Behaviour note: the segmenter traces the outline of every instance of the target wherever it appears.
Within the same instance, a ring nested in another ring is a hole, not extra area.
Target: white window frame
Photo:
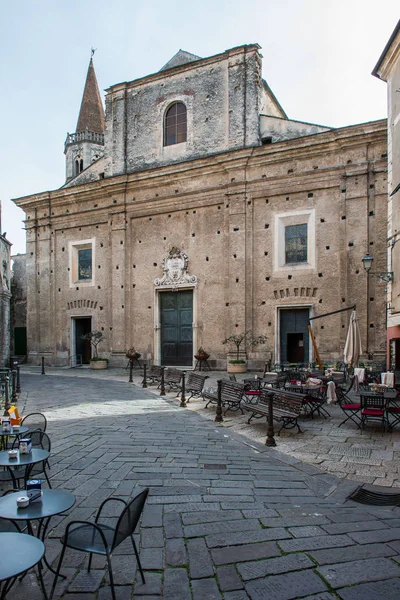
[[[69,287],[93,287],[95,284],[95,238],[70,242],[69,243]],[[92,278],[89,280],[78,280],[78,251],[83,249],[92,249]]]
[[[315,209],[303,210],[277,214],[275,215],[274,224],[274,272],[281,272],[316,269],[315,234]],[[286,226],[298,225],[301,224],[307,224],[307,261],[300,263],[286,263],[286,255],[285,230]]]

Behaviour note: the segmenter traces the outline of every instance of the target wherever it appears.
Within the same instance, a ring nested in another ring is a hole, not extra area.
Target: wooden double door
[[[160,292],[160,299],[161,348],[161,364],[167,366],[192,366],[193,362],[193,291],[189,290],[172,292]]]

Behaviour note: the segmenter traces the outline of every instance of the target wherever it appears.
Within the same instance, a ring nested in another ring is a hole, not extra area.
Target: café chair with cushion
[[[365,423],[370,420],[381,422],[382,434],[384,430],[386,422],[386,401],[383,395],[378,395],[374,397],[361,396],[361,432],[363,431]]]
[[[339,427],[344,424],[350,419],[358,428],[361,428],[361,415],[360,417],[361,406],[360,402],[355,402],[350,399],[345,391],[338,387],[336,390],[336,395],[338,404],[346,417],[338,426]]]
[[[48,459],[27,467],[19,477],[20,480],[21,478],[28,479],[34,479],[38,476],[44,474],[50,489],[52,487],[46,470],[49,466]],[[43,431],[37,429],[26,434],[32,440],[32,448],[40,448],[51,452],[51,442],[49,436]],[[13,443],[13,448],[18,448],[19,440],[24,436],[22,434],[16,438]]]
[[[30,430],[40,430],[45,432],[47,428],[47,420],[44,414],[40,413],[31,413],[22,418],[21,426],[28,426]]]
[[[106,556],[110,580],[112,599],[116,600],[111,561],[113,551],[126,539],[130,536],[143,584],[145,584],[145,580],[135,541],[133,535],[139,520],[149,492],[148,487],[128,503],[121,498],[109,497],[100,505],[94,522],[84,521],[72,521],[67,525],[64,536],[60,540],[63,545],[51,591],[50,600],[52,600],[61,568],[65,553],[67,547],[79,551],[90,553],[88,568],[88,572],[90,572],[93,554],[98,554]],[[103,507],[111,501],[121,502],[125,505],[114,528],[99,521]]]

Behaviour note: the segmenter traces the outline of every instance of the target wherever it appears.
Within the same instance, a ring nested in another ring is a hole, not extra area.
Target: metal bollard
[[[4,416],[8,416],[8,409],[10,408],[9,393],[9,377],[8,375],[4,378],[5,382],[5,407]]]
[[[129,361],[129,382],[132,383],[133,381],[133,361],[131,358]]]
[[[273,415],[273,401],[274,393],[268,393],[268,413],[267,432],[267,436],[265,444],[270,447],[275,447],[276,445],[274,436]]]
[[[17,401],[18,399],[16,389],[16,379],[17,373],[14,369],[11,373],[12,389],[12,394],[11,399],[12,403],[18,402]]]
[[[20,376],[20,367],[21,366],[17,365],[17,385],[16,390],[17,394],[19,394],[21,393]]]
[[[180,407],[186,407],[185,388],[185,379],[186,373],[187,372],[183,371],[182,375],[182,379],[181,398]]]
[[[160,392],[160,396],[164,396],[166,395],[165,388],[165,382],[164,377],[165,367],[161,367],[162,371],[161,372],[161,377]]]
[[[147,367],[145,363],[143,365],[144,374],[143,375],[142,388],[146,388],[148,387],[147,384]]]
[[[44,375],[45,375],[44,357],[42,357],[41,360],[41,374]]]
[[[221,388],[221,380],[217,381],[218,386],[218,390],[217,395],[218,396],[216,412],[215,421],[217,422],[221,422],[223,421],[222,410]]]

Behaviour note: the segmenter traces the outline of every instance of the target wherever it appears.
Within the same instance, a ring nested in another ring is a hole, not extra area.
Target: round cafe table
[[[51,517],[63,513],[72,507],[75,502],[75,496],[71,493],[67,491],[58,489],[47,489],[42,489],[42,502],[31,502],[27,507],[19,508],[17,505],[17,498],[24,494],[24,490],[8,494],[0,498],[0,518],[16,521],[20,520],[27,522],[28,532],[34,536],[34,531],[32,527],[31,521],[35,520],[39,520],[39,526],[37,530],[37,537],[44,541],[46,533]],[[44,561],[47,567],[54,572],[48,563],[45,556]]]
[[[11,427],[11,431],[7,432],[6,432],[1,429],[0,430],[0,449],[4,450],[6,449],[7,441],[8,437],[13,437],[26,434],[29,430],[30,428],[27,426],[20,426],[18,430],[19,431],[14,431],[14,427]]]
[[[0,544],[4,551],[2,559],[0,563],[0,571],[1,599],[5,598],[19,575],[25,572],[40,562],[44,555],[45,549],[43,542],[33,536],[20,533],[5,532],[0,534]],[[39,567],[39,576],[45,598],[48,598],[44,588],[40,564]]]
[[[10,458],[7,450],[0,452],[0,465],[7,468],[13,481],[15,487],[17,487],[16,479],[13,473],[13,467],[25,467],[25,474],[24,478],[25,482],[29,476],[30,468],[35,464],[46,460],[50,457],[50,452],[41,448],[33,448],[30,453],[22,454],[18,451],[16,458]]]

